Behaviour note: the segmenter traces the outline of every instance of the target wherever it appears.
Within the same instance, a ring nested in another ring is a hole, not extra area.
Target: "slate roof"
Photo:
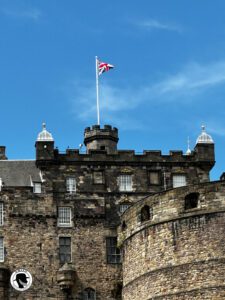
[[[42,182],[41,178],[40,171],[36,166],[35,160],[0,160],[0,177],[2,180],[4,186],[8,187],[15,186],[19,187],[28,186],[32,186],[32,182]]]

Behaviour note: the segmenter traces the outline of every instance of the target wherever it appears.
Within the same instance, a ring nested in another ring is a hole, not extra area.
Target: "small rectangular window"
[[[65,264],[63,263],[69,262],[67,263],[71,262],[71,238],[69,237],[59,237],[59,257],[60,263]]]
[[[94,184],[102,184],[104,183],[103,176],[103,172],[101,171],[94,171],[93,176],[93,180]]]
[[[107,263],[117,264],[121,262],[121,259],[120,250],[117,246],[117,237],[107,237],[106,240],[106,245],[107,259]]]
[[[119,178],[119,190],[122,191],[132,191],[132,176],[130,175],[120,175]]]
[[[4,260],[4,241],[3,237],[0,237],[0,262],[3,262]]]
[[[156,171],[153,171],[149,172],[149,180],[151,185],[159,185],[160,183],[160,173]]]
[[[71,208],[69,207],[58,207],[58,226],[64,227],[68,227],[72,225],[71,220]]]
[[[70,177],[66,179],[66,188],[67,192],[72,193],[76,193],[76,179],[72,177]]]
[[[41,183],[34,183],[33,186],[33,192],[36,193],[41,193]]]
[[[0,226],[3,226],[4,222],[4,206],[3,202],[0,202]]]
[[[186,183],[186,176],[184,175],[173,175],[173,186],[174,188],[179,187],[180,187],[188,185]]]

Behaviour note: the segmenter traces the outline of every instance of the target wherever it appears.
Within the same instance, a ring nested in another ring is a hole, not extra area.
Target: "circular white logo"
[[[32,277],[30,273],[27,270],[23,269],[19,269],[12,273],[10,280],[12,287],[18,291],[24,291],[30,288],[30,287],[32,283]]]

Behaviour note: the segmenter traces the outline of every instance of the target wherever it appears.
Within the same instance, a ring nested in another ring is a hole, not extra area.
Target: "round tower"
[[[209,182],[207,183],[177,188],[149,196],[131,206],[122,216],[118,243],[123,249],[123,300],[180,300],[225,299],[225,283],[224,279],[225,269],[225,194],[225,182]]]
[[[90,127],[85,128],[84,137],[84,143],[86,147],[87,151],[88,154],[92,150],[103,150],[107,152],[109,154],[115,153],[117,150],[117,144],[119,139],[118,136],[118,129],[109,125],[104,125],[104,128],[100,128],[100,125],[93,125],[90,129]]]

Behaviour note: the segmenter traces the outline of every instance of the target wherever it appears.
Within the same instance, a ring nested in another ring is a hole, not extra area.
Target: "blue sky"
[[[115,69],[102,75],[100,79],[101,124],[110,124],[119,128],[119,149],[133,149],[140,153],[145,149],[160,149],[165,155],[171,150],[186,150],[188,135],[193,149],[202,124],[206,125],[207,132],[213,136],[216,148],[216,165],[211,174],[211,179],[217,179],[225,169],[225,156],[223,151],[225,143],[225,0],[182,0],[169,0],[116,1],[32,0],[0,0],[0,90],[1,118],[0,145],[7,145],[7,154],[10,159],[34,158],[34,143],[43,121],[47,122],[47,129],[54,135],[55,143],[62,152],[68,147],[76,149],[83,140],[83,131],[85,127],[96,124],[95,91],[95,56],[98,55],[100,59],[115,65]]]

